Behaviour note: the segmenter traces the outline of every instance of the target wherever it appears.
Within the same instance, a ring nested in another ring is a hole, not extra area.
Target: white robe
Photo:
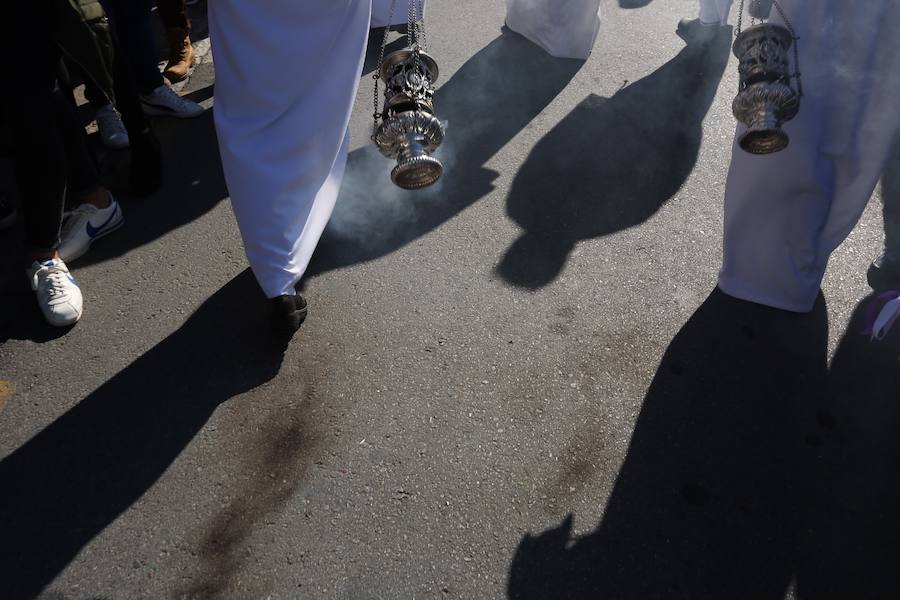
[[[541,47],[552,56],[565,58],[586,59],[591,53],[601,25],[600,0],[507,0],[506,26]]]
[[[722,25],[726,25],[728,20],[729,13],[731,8],[732,0],[700,0],[700,5],[699,18],[704,23],[714,23],[718,22]]]
[[[348,123],[360,80],[371,16],[386,20],[391,0],[331,0],[320,2],[300,2],[296,0],[216,0],[209,5],[210,34],[216,65],[216,82],[214,115],[225,178],[250,265],[266,297],[295,293],[295,285],[303,275],[335,205],[348,155]],[[394,23],[406,22],[406,0],[398,0]]]
[[[900,121],[900,3],[895,0],[867,0],[865,11],[847,0],[782,0],[782,4],[798,35],[804,94],[799,115],[785,126],[791,144],[782,152],[766,156],[752,156],[735,145],[726,188],[725,205],[724,259],[719,281],[720,288],[729,295],[782,309],[801,312],[812,310],[831,253],[848,235],[860,217],[879,179]]]

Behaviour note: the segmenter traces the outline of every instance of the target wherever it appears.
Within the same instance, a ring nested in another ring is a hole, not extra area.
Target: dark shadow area
[[[513,559],[507,590],[511,599],[553,599],[782,600],[795,570],[820,445],[821,427],[815,422],[826,372],[827,315],[821,298],[811,315],[794,315],[736,300],[715,290],[681,329],[664,355],[641,409],[627,455],[599,526],[589,534],[572,542],[569,521],[537,536],[523,539]],[[592,467],[604,440],[591,430],[577,432],[566,453],[567,461],[551,494],[558,494],[594,475]]]
[[[618,0],[619,7],[625,9],[635,9],[642,8],[650,4],[654,0]]]
[[[600,523],[590,534],[572,540],[571,515],[558,527],[522,540],[512,562],[507,591],[510,599],[691,599],[782,600],[793,585],[801,599],[895,598],[900,587],[900,438],[896,434],[900,420],[900,332],[877,344],[860,334],[866,300],[857,310],[830,368],[826,366],[827,318],[822,297],[810,315],[795,315],[735,300],[715,291],[688,321],[669,346],[647,393],[627,455]],[[592,476],[604,442],[594,431],[580,431],[571,440],[565,465],[550,493],[559,497]]]
[[[389,172],[394,165],[371,145],[351,153],[341,192],[334,213],[308,271],[310,275],[374,259],[390,253],[437,227],[493,190],[497,173],[484,167],[485,163],[552,101],[582,67],[583,61],[554,59],[524,38],[504,28],[502,34],[468,61],[445,83],[438,82],[435,103],[437,117],[447,122],[447,138],[437,155],[445,164],[444,178],[432,188],[415,192],[402,191],[390,182]]]
[[[900,133],[894,139],[881,180],[882,202],[882,217],[884,228],[884,249],[891,248],[900,248]],[[868,283],[875,290],[881,291],[895,289],[900,289],[900,274],[892,271],[870,267],[867,274]]]
[[[124,198],[123,205],[125,225],[121,230],[92,246],[90,251],[71,266],[78,268],[116,258],[134,249],[150,243],[166,234],[203,216],[228,196],[220,161],[212,111],[208,111],[194,119],[154,119],[154,129],[163,147],[163,181],[161,189],[152,196],[139,199]],[[108,159],[104,170],[108,173],[128,173],[126,165],[112,164]],[[107,177],[107,183],[114,189],[123,185]],[[123,161],[129,160],[129,153],[114,153]],[[204,90],[198,90],[197,95],[205,94]]]
[[[362,75],[372,75],[378,66],[381,47],[384,40],[385,31],[386,27],[370,28],[367,44],[367,50],[362,71]],[[388,42],[385,48],[384,55],[386,56],[395,51],[401,50],[407,46],[406,33],[406,25],[391,27],[391,31],[388,35]],[[363,79],[362,83],[363,87],[367,84],[367,80]]]
[[[676,57],[646,77],[620,90],[611,99],[590,95],[536,145],[512,183],[507,202],[507,212],[525,231],[507,252],[497,270],[513,285],[534,289],[550,284],[560,273],[577,242],[614,233],[644,222],[678,191],[695,167],[702,139],[702,121],[711,106],[730,54],[730,27],[711,44],[686,46]]]
[[[275,377],[281,366],[285,343],[272,341],[265,316],[243,308],[258,299],[260,292],[248,269],[208,299],[182,327],[109,380],[0,462],[0,577],[3,599],[33,598],[56,577],[87,543],[138,500],[163,474],[204,425],[218,405]]]
[[[88,253],[70,265],[76,277],[79,268],[119,257],[136,248],[152,242],[167,233],[203,216],[228,196],[219,159],[212,112],[208,111],[198,118],[188,120],[154,119],[154,129],[163,147],[163,182],[161,190],[148,198],[130,198],[123,194],[117,196],[123,207],[125,227],[96,243]],[[0,316],[0,342],[10,338],[46,341],[58,337],[66,331],[46,325],[24,276],[24,268],[21,263],[22,249],[22,219],[19,224],[0,233]],[[100,150],[104,184],[114,191],[127,186],[130,152],[110,152]],[[212,92],[204,88],[195,92],[197,98]]]
[[[800,562],[797,594],[802,600],[885,599],[900,598],[900,324],[896,324],[884,341],[872,341],[864,332],[868,325],[868,306],[876,299],[874,294],[859,305],[832,360],[825,390],[826,409],[821,420],[824,427],[822,467],[817,474],[816,500],[809,514],[808,536]]]

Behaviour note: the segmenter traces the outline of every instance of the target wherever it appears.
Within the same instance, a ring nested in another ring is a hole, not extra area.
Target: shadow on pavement
[[[607,235],[645,222],[677,192],[695,167],[702,139],[702,122],[711,105],[729,57],[731,36],[724,32],[710,45],[687,46],[677,56],[650,75],[620,90],[611,99],[590,95],[536,145],[512,183],[507,202],[507,212],[525,231],[505,255],[497,270],[510,284],[533,289],[545,286],[557,277],[578,241]]]
[[[159,119],[154,121],[154,129],[163,146],[164,161],[163,183],[160,191],[147,198],[121,198],[126,225],[120,230],[96,243],[88,253],[70,265],[77,279],[79,268],[117,258],[134,249],[150,243],[171,231],[201,217],[228,196],[219,160],[212,113],[208,111],[201,116],[190,120]],[[18,226],[0,233],[0,337],[0,342],[9,339],[27,339],[44,342],[64,335],[67,330],[46,325],[27,282],[21,265],[22,227],[20,222]],[[113,177],[127,175],[128,152],[104,153],[104,170]],[[192,97],[201,98],[211,93],[211,89],[196,91]]]
[[[163,474],[204,425],[218,405],[277,376],[286,345],[272,341],[264,315],[243,311],[243,307],[260,293],[248,269],[207,300],[182,327],[78,403],[0,463],[0,578],[3,598],[33,598],[56,577],[86,544],[141,497]]]
[[[827,317],[822,297],[810,315],[794,315],[739,301],[714,291],[680,331],[666,351],[642,407],[626,457],[599,525],[587,535],[572,540],[572,514],[559,526],[536,536],[526,535],[514,555],[508,582],[509,599],[691,599],[782,600],[792,586],[801,598],[894,598],[900,579],[900,480],[896,475],[900,452],[898,391],[900,336],[875,344],[860,334],[865,301],[857,310],[829,371],[827,367]],[[549,493],[561,498],[593,476],[604,441],[593,431],[580,431],[571,439],[566,463]]]
[[[161,189],[149,198],[126,198],[123,203],[125,227],[92,246],[90,251],[72,265],[77,268],[117,258],[134,249],[148,244],[174,230],[203,216],[228,196],[220,163],[212,110],[208,110],[202,115],[193,119],[154,119],[154,130],[163,147],[163,180]],[[212,91],[199,90],[189,97],[202,98]]]
[[[351,152],[340,196],[331,220],[308,271],[310,275],[382,257],[436,228],[493,190],[497,173],[484,167],[485,163],[538,115],[565,87],[583,65],[583,61],[552,58],[526,39],[504,28],[503,33],[469,60],[445,83],[438,82],[435,101],[437,117],[447,121],[447,139],[437,154],[446,167],[443,179],[433,187],[415,192],[404,191],[390,183],[389,172],[393,165],[372,146]]]

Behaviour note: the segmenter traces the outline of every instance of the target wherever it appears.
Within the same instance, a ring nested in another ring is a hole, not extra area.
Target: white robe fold
[[[781,4],[799,36],[800,65],[804,92],[798,117],[784,126],[791,143],[783,152],[765,156],[750,155],[735,145],[726,188],[725,207],[724,257],[719,282],[720,289],[732,296],[782,309],[803,312],[812,310],[830,255],[856,225],[878,181],[900,121],[900,3],[895,0],[868,0],[865,11],[847,0],[782,0]]]
[[[216,0],[209,5],[210,34],[216,65],[215,120],[224,174],[250,265],[266,297],[295,293],[295,286],[305,271],[334,208],[346,164],[349,143],[347,133],[351,110],[357,93],[370,25],[384,25],[390,12],[391,0],[329,0],[325,2]],[[408,1],[397,0],[393,23],[406,23]]]
[[[700,0],[700,5],[699,18],[704,23],[719,23],[726,26],[732,4],[732,0]]]
[[[507,0],[506,26],[541,47],[552,56],[564,58],[587,59],[591,53],[601,25],[600,0]]]

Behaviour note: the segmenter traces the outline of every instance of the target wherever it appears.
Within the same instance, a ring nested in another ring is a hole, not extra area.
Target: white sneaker
[[[109,193],[110,203],[108,207],[101,209],[91,204],[82,204],[69,213],[63,225],[60,236],[61,240],[58,250],[60,257],[63,261],[73,261],[82,256],[89,248],[92,242],[112,232],[122,226],[125,220],[119,205]]]
[[[59,327],[63,327],[75,324],[82,317],[83,307],[83,297],[79,287],[62,260],[50,259],[40,262],[35,261],[26,271],[32,288],[36,293],[38,303],[45,318],[49,324]]]
[[[148,94],[140,95],[144,113],[151,116],[170,116],[180,118],[192,118],[203,114],[205,108],[194,102],[180,96],[168,86],[163,84]]]
[[[126,130],[118,113],[111,105],[107,104],[96,111],[95,116],[101,140],[104,146],[111,149],[123,149],[129,147],[129,138]]]

